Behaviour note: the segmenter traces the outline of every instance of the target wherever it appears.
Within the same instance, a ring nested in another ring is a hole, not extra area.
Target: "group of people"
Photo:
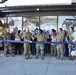
[[[45,34],[44,35],[42,29],[38,29],[38,34],[34,33],[34,34],[33,36],[31,32],[30,34],[30,31],[28,27],[27,28],[26,26],[25,31],[23,35],[19,29],[18,33],[13,33],[15,32],[10,33],[10,29],[8,27],[6,30],[4,35],[4,39],[7,40],[17,40],[15,41],[17,42],[4,42],[4,51],[6,56],[8,56],[8,54],[9,52],[11,56],[14,56],[18,53],[20,56],[23,52],[24,56],[24,58],[27,59],[31,59],[31,55],[30,57],[31,53],[31,43],[32,45],[35,40],[36,44],[35,42],[36,45],[37,46],[33,45],[35,46],[32,46],[36,48],[35,59],[38,59],[39,55],[40,52],[41,56],[41,59],[44,60],[44,56],[45,56],[44,50],[46,45],[43,43],[38,43],[41,42],[45,42],[45,39],[47,42]],[[73,32],[73,27],[70,27],[67,32],[61,28],[58,29],[58,33],[57,34],[56,30],[52,29],[52,34],[50,36],[50,40],[51,38],[50,42],[64,42],[64,41],[68,42],[72,42],[73,40],[72,34]],[[65,44],[50,43],[50,54],[51,56],[55,56],[57,60],[58,59],[63,60],[64,58],[64,50]],[[69,54],[68,52],[69,56],[68,54],[69,60],[73,60],[74,58],[75,57],[71,56],[71,53],[73,44],[68,44],[68,50]],[[20,40],[23,41],[27,42],[26,43],[22,43],[16,41],[20,41]]]
[[[13,29],[11,32],[9,28],[6,28],[4,32],[4,37],[3,35],[4,40],[9,40],[11,41],[7,42],[4,41],[4,54],[8,57],[9,52],[11,56],[14,56],[18,54],[21,55],[22,53],[22,45],[24,44],[16,42],[10,42],[13,40],[19,41],[17,40],[21,41],[19,40],[23,41],[23,37],[20,35],[22,35],[20,29],[16,34]]]

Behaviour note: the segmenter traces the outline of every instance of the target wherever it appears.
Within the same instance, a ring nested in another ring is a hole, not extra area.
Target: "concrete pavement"
[[[23,55],[18,55],[14,57],[10,57],[0,56],[0,75],[76,75],[76,59],[72,61],[68,60],[68,59],[66,56],[63,61],[59,60],[58,61],[55,57],[51,57],[48,55],[45,56],[45,60],[41,60],[40,58],[42,57],[39,57],[39,59],[34,59],[34,56],[31,56],[32,58],[33,59],[25,60]]]

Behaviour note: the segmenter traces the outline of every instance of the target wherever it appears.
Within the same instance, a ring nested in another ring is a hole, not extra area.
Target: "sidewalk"
[[[65,57],[63,61],[55,59],[55,57],[51,57],[48,55],[45,56],[45,60],[41,60],[39,56],[39,59],[34,59],[34,56],[32,56],[32,59],[26,60],[25,60],[23,55],[18,55],[14,57],[7,57],[3,56],[1,57],[0,55],[0,75],[76,75],[76,59],[72,61],[68,60],[69,59]]]

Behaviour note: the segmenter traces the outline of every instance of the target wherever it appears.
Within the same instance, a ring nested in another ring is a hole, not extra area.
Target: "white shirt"
[[[56,36],[55,38],[52,34],[51,38],[51,42],[56,42]],[[54,43],[51,43],[51,45],[54,45]]]

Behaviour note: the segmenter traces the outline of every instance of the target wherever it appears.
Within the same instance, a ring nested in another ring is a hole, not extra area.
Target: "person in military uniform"
[[[63,50],[64,45],[62,44],[57,44],[57,59],[59,59],[63,60],[64,52],[64,48]],[[63,42],[64,40],[64,34],[61,27],[60,29],[59,27],[58,33],[56,37],[56,41],[59,42]]]
[[[30,59],[31,57],[30,56],[31,52],[30,49],[31,49],[30,46],[31,48],[30,44],[32,41],[31,42],[32,35],[29,31],[29,28],[27,27],[25,28],[24,41],[28,42],[30,43],[24,43],[24,58],[26,59]]]
[[[44,57],[44,44],[40,44],[36,43],[36,55],[35,59],[39,58],[38,57],[39,51],[40,50],[42,58],[43,61]],[[40,28],[39,30],[39,34],[35,35],[33,39],[36,38],[37,40],[37,42],[44,42],[45,38],[44,37],[43,32]]]
[[[72,42],[73,40],[72,34],[73,32],[73,27],[71,27],[70,26],[69,31],[67,34],[67,42]],[[71,53],[73,44],[68,44],[69,54],[69,60],[73,60],[74,58],[75,57],[71,56]]]
[[[15,34],[14,29],[12,29],[11,34],[11,40],[15,40]],[[12,46],[13,51],[15,54],[15,43],[13,41]]]
[[[7,55],[8,53],[9,52],[11,56],[14,56],[12,47],[12,43],[8,42],[4,42],[4,52],[7,57],[9,56]],[[11,40],[11,35],[10,30],[11,29],[7,28],[5,34],[4,35],[4,39],[7,40]]]

